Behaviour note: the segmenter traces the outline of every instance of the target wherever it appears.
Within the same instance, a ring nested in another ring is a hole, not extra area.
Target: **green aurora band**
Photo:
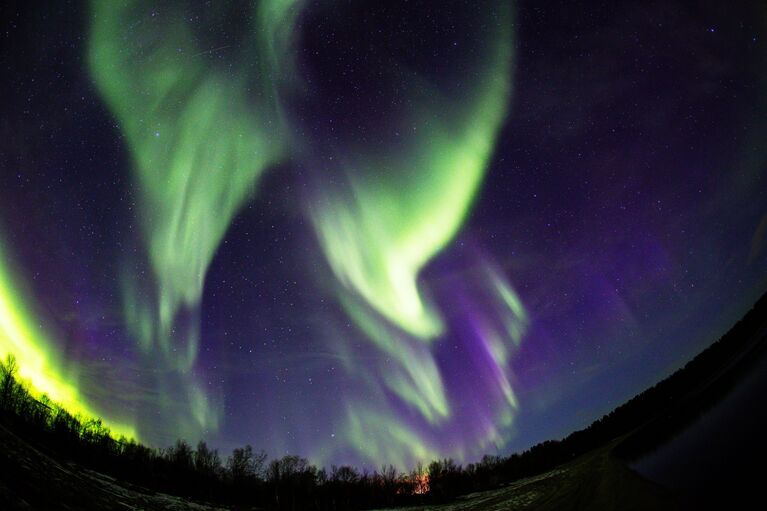
[[[403,149],[372,160],[364,155],[348,158],[353,161],[345,171],[351,182],[351,193],[330,195],[313,207],[312,216],[322,247],[335,274],[343,284],[353,289],[381,314],[407,332],[425,339],[437,337],[443,329],[438,313],[426,303],[417,286],[418,276],[423,267],[453,239],[469,212],[472,201],[481,183],[501,125],[505,118],[510,88],[511,37],[503,21],[495,45],[483,59],[487,68],[478,72],[476,82],[469,86],[469,96],[462,105],[447,105],[432,88],[425,91],[412,102],[422,105],[409,124],[419,128]]]
[[[428,290],[419,289],[419,276],[424,267],[453,240],[469,213],[471,205],[481,184],[506,114],[511,90],[512,35],[509,7],[497,4],[497,17],[483,36],[490,40],[477,60],[480,66],[463,87],[460,101],[446,97],[423,81],[408,102],[418,106],[403,125],[415,126],[409,140],[393,151],[365,148],[359,151],[345,149],[338,158],[349,187],[324,189],[310,206],[310,215],[324,253],[339,283],[338,298],[362,334],[378,349],[388,364],[379,370],[381,382],[358,370],[353,360],[348,360],[345,369],[368,381],[373,393],[379,382],[420,415],[433,429],[449,422],[453,414],[443,378],[434,356],[435,344],[448,333],[440,313],[428,297]],[[445,452],[395,415],[371,408],[368,401],[347,407],[346,438],[373,464],[385,458],[401,465],[408,460],[444,456]],[[524,307],[503,277],[483,262],[479,264],[489,277],[486,283],[506,327],[503,333],[487,322],[481,340],[492,353],[493,371],[505,403],[497,413],[499,425],[510,427],[517,404],[505,373],[509,355],[508,344],[519,344],[527,323]],[[477,440],[481,447],[505,442],[497,428],[488,426],[484,438]],[[468,454],[461,445],[450,454],[458,458]]]
[[[174,434],[192,436],[217,427],[216,407],[195,382],[193,371],[199,347],[199,310],[206,272],[236,213],[254,193],[258,178],[267,170],[301,153],[297,148],[315,141],[295,138],[280,92],[299,81],[292,57],[294,28],[302,4],[296,0],[269,0],[253,3],[253,27],[234,55],[235,67],[218,67],[209,54],[219,48],[204,47],[176,2],[155,13],[144,1],[92,1],[89,54],[90,72],[128,144],[137,189],[143,242],[151,272],[150,280],[141,275],[141,264],[130,260],[123,269],[124,318],[155,373],[163,375],[154,384],[162,402],[175,410],[164,412],[177,425]],[[495,8],[481,37],[486,38],[475,70],[466,76],[460,99],[447,97],[418,77],[408,104],[419,105],[406,115],[405,123],[419,127],[395,152],[346,147],[338,159],[349,186],[322,183],[306,207],[324,255],[338,282],[337,297],[360,333],[392,363],[372,377],[346,357],[346,369],[369,384],[371,395],[385,400],[383,389],[389,389],[434,429],[449,422],[453,410],[433,351],[447,330],[442,315],[418,281],[423,268],[454,239],[468,215],[487,168],[509,104],[512,51],[511,14],[504,2],[491,2]],[[364,402],[347,402],[344,430],[348,443],[370,461],[399,463],[448,454],[460,457],[470,454],[463,444],[447,453],[403,421]],[[506,373],[510,345],[518,344],[526,326],[525,310],[501,275],[481,263],[490,276],[486,285],[507,327],[502,332],[493,320],[481,325],[483,342],[494,363],[494,375],[505,399],[474,448],[504,441],[496,426],[510,427],[517,406]],[[169,389],[185,388],[186,400],[181,404],[171,402]],[[343,343],[335,339],[334,348],[344,356]],[[192,313],[192,327],[179,320]]]
[[[488,362],[483,368],[489,373],[483,376],[493,382],[495,398],[488,401],[493,403],[491,416],[481,418],[482,432],[467,445],[465,439],[445,445],[443,435],[448,434],[451,415],[447,396],[442,385],[434,385],[442,380],[433,350],[435,346],[407,334],[387,323],[385,319],[358,310],[351,313],[360,327],[382,352],[385,361],[372,376],[368,367],[360,367],[352,355],[347,354],[345,369],[365,383],[365,397],[347,403],[343,431],[348,441],[363,458],[373,464],[384,461],[402,467],[412,466],[415,461],[426,461],[448,456],[462,461],[490,449],[500,449],[507,443],[518,405],[508,374],[508,361],[528,329],[529,319],[520,299],[500,271],[488,262],[480,261],[477,273],[469,278],[482,289],[481,313],[467,314],[463,320],[474,330],[476,347]],[[389,409],[383,387],[393,392],[420,414],[430,427],[426,429],[400,417],[394,407]],[[390,364],[393,359],[398,365]]]
[[[285,138],[272,86],[279,70],[272,68],[287,41],[273,28],[291,14],[292,1],[263,2],[255,14],[266,35],[257,47],[268,49],[251,72],[234,78],[206,65],[193,35],[180,15],[172,28],[160,31],[151,22],[141,29],[131,28],[130,37],[123,32],[140,4],[136,2],[97,2],[93,3],[90,55],[91,70],[101,93],[117,119],[129,145],[141,198],[141,212],[147,247],[157,286],[157,314],[137,313],[144,343],[156,342],[167,352],[175,316],[182,307],[195,308],[200,302],[206,271],[233,217],[252,192],[254,184],[265,169],[285,157]],[[176,361],[186,370],[194,363],[196,342],[190,342],[187,349]],[[258,86],[258,104],[246,97],[245,88]]]
[[[283,74],[277,63],[284,62],[297,9],[295,0],[270,0],[255,4],[253,15],[257,26],[251,41],[245,41],[247,61],[235,75],[215,67],[206,56],[210,48],[200,47],[182,11],[163,4],[164,14],[150,17],[147,3],[131,1],[92,2],[89,61],[91,73],[102,96],[116,118],[130,150],[140,201],[143,234],[156,289],[150,299],[143,295],[130,270],[124,276],[125,318],[145,353],[162,359],[162,366],[175,370],[181,379],[192,369],[198,352],[199,324],[184,329],[177,324],[179,312],[188,311],[195,315],[200,304],[206,271],[236,212],[251,195],[260,174],[286,156],[286,138],[274,88]],[[200,428],[216,426],[202,392],[188,379],[193,415]]]
[[[28,384],[32,393],[39,398],[43,396],[60,405],[70,413],[84,418],[97,417],[103,418],[113,435],[135,438],[135,431],[132,425],[91,406],[83,395],[78,385],[78,375],[75,367],[63,363],[63,359],[52,336],[41,325],[40,315],[34,306],[26,299],[28,295],[22,283],[16,282],[12,276],[18,274],[14,269],[0,239],[0,357],[4,360],[9,353],[16,358],[18,365],[18,375],[22,381]]]

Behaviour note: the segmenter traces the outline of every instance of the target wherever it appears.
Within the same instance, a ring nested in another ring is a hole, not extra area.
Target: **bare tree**
[[[213,475],[219,471],[221,467],[221,460],[217,450],[209,448],[205,442],[201,440],[198,444],[194,456],[194,466],[196,470],[204,474]]]
[[[9,406],[16,375],[18,368],[17,362],[15,357],[12,353],[8,353],[4,362],[0,361],[0,394],[3,406]]]
[[[264,471],[264,465],[267,459],[267,454],[262,450],[254,453],[252,446],[246,445],[245,447],[234,449],[231,456],[227,459],[227,467],[233,480],[238,481],[249,479],[261,478]]]

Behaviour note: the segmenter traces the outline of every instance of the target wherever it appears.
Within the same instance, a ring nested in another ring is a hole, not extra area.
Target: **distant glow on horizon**
[[[61,357],[51,337],[44,331],[39,318],[35,320],[32,312],[35,308],[26,301],[22,286],[15,284],[13,276],[13,269],[0,239],[0,357],[4,363],[8,354],[15,356],[18,366],[18,377],[21,382],[29,384],[31,392],[38,398],[43,395],[66,409],[69,413],[86,418],[95,417],[102,418],[113,435],[135,438],[135,428],[114,420],[100,410],[93,409],[83,398],[78,388],[76,369],[66,367],[59,361]]]

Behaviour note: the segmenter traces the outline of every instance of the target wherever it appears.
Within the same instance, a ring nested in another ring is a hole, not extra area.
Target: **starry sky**
[[[442,456],[468,463],[488,454],[507,454],[579,429],[676,369],[729,328],[767,288],[767,8],[750,1],[719,2],[411,1],[398,2],[278,0],[213,2],[212,1],[4,2],[0,10],[0,98],[0,355],[13,352],[29,385],[79,413],[101,416],[117,432],[156,446],[202,438],[225,453],[248,442],[274,456],[297,454],[321,464],[396,465],[403,469]]]

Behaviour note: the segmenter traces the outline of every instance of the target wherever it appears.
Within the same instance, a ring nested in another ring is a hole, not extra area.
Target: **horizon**
[[[99,417],[87,415],[87,412],[73,413],[61,403],[51,399],[49,395],[35,391],[31,380],[26,380],[21,376],[25,371],[17,365],[17,360],[12,353],[8,353],[0,362],[3,367],[32,397],[37,403],[52,410],[59,408],[68,413],[84,427],[91,422],[97,422],[99,427],[104,426],[103,433],[119,444],[135,443],[153,450],[155,454],[161,456],[178,448],[179,444],[184,444],[193,451],[202,444],[213,453],[221,456],[222,466],[228,466],[233,452],[220,452],[216,446],[210,446],[202,439],[191,439],[179,438],[170,445],[164,446],[145,445],[135,438],[114,431]],[[497,454],[485,453],[477,459],[457,464],[457,469],[467,466],[483,464],[487,458],[497,458],[501,460],[521,455],[548,442],[561,442],[577,433],[581,433],[595,426],[613,413],[629,404],[636,398],[668,381],[670,377],[680,373],[693,361],[697,359],[733,332],[736,325],[750,316],[752,320],[759,302],[767,303],[767,291],[760,298],[755,301],[750,309],[721,335],[715,338],[705,347],[673,372],[632,396],[603,415],[595,418],[588,426],[574,430],[558,438],[549,438],[503,456]],[[455,462],[450,458],[416,460],[412,467],[400,467],[384,464],[377,466],[356,466],[347,464],[317,465],[314,460],[304,458],[298,453],[289,453],[277,458],[266,457],[262,463],[262,470],[266,471],[270,462],[286,457],[295,457],[304,459],[319,471],[334,472],[336,468],[350,468],[360,474],[382,475],[389,467],[395,468],[397,478],[428,486],[428,471],[431,463],[444,461]],[[233,449],[253,448],[256,456],[267,455],[266,450],[248,443]],[[427,475],[425,482],[417,477]],[[737,337],[733,337],[731,342],[740,341]],[[427,491],[414,491],[415,495]],[[260,479],[264,474],[256,474]],[[708,405],[713,406],[716,401]]]

